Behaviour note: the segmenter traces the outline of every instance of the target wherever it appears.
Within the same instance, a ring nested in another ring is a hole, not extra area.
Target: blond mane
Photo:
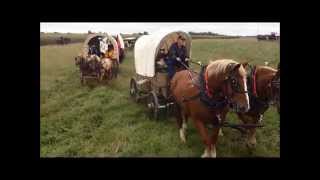
[[[277,72],[277,69],[273,68],[269,66],[260,66],[261,69],[271,70],[272,71]]]
[[[210,61],[209,65],[207,67],[209,77],[210,76],[215,76],[217,77],[218,75],[225,74],[226,70],[228,64],[233,63],[234,63],[238,64],[239,63],[231,59],[219,59],[221,60]],[[241,75],[245,77],[246,76],[246,72],[242,65],[239,69],[240,76]]]

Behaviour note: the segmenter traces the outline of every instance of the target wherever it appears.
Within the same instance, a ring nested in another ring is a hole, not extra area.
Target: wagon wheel
[[[136,82],[134,79],[131,79],[130,84],[130,93],[131,97],[133,97],[135,101],[135,102],[139,102],[139,93]]]
[[[148,99],[147,104],[149,111],[149,118],[151,119],[158,120],[159,114],[159,105],[158,98],[155,92],[152,91],[149,95]]]

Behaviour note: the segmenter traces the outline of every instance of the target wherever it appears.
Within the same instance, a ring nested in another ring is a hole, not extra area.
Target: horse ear
[[[243,64],[242,62],[242,66],[245,68],[250,64],[248,62],[244,62]]]
[[[234,66],[233,71],[234,71],[238,70],[241,66],[243,64],[238,63],[240,64],[237,64]]]
[[[240,69],[241,65],[240,63],[235,64],[237,63],[230,63],[227,67],[227,72],[231,73],[237,71],[239,67]]]

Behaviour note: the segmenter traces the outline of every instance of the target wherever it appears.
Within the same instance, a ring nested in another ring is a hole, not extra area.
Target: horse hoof
[[[212,157],[211,154],[212,153],[209,153],[206,149],[205,151],[202,155],[201,158],[208,158]]]
[[[216,150],[217,149],[213,148],[210,153],[212,158],[216,158]]]

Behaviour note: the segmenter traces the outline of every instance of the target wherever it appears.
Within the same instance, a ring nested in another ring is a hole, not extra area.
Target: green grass
[[[124,62],[121,66],[119,77],[108,84],[100,85],[93,82],[85,86],[80,85],[79,73],[74,64],[74,58],[81,49],[82,44],[71,44],[66,46],[56,46],[52,45],[40,47],[41,66],[40,107],[40,157],[47,157],[150,157],[199,157],[203,152],[204,147],[198,133],[194,127],[191,118],[188,124],[188,138],[186,144],[181,143],[178,134],[178,130],[174,118],[164,119],[157,121],[152,121],[147,118],[145,105],[136,103],[131,100],[129,94],[129,78],[134,75],[133,56],[132,51],[128,51]],[[275,67],[279,61],[280,48],[278,42],[258,42],[254,39],[200,39],[193,40],[192,57],[205,62],[210,59],[225,58],[230,58],[240,61],[251,60],[252,63],[261,64],[267,60],[271,62],[271,66]],[[274,108],[270,108],[265,114],[265,121],[266,127],[257,130],[257,146],[255,151],[249,152],[240,136],[236,130],[225,128],[223,137],[219,137],[217,152],[217,157],[279,157],[280,151],[280,119]],[[228,115],[231,121],[238,122],[234,113]]]

